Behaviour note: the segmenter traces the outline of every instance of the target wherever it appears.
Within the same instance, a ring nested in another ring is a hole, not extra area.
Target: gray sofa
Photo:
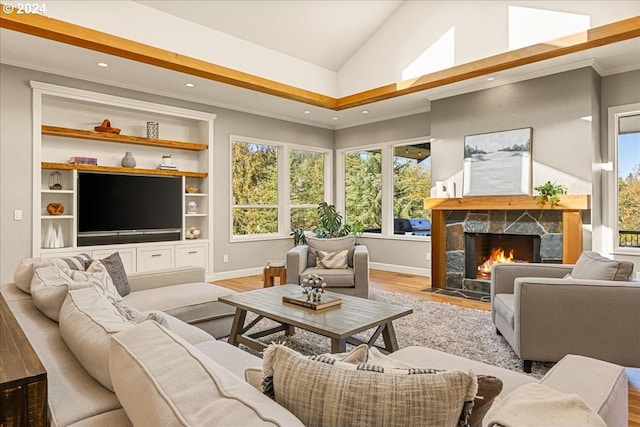
[[[314,274],[321,276],[326,282],[328,290],[344,294],[367,298],[369,293],[369,255],[366,245],[355,245],[355,238],[352,235],[338,238],[326,239],[308,237],[308,245],[299,245],[286,252],[286,271],[287,283],[294,284],[300,284],[304,277]],[[318,250],[327,253],[342,251],[347,249],[347,265],[343,268],[319,268],[317,260]]]
[[[492,319],[497,329],[523,361],[525,371],[531,372],[531,361],[558,361],[568,354],[578,354],[630,367],[640,367],[640,283],[623,280],[594,280],[583,277],[597,277],[597,272],[594,268],[594,260],[598,260],[599,254],[589,253],[589,259],[586,253],[576,265],[554,264],[495,264],[492,270],[491,287]],[[601,262],[608,263],[611,272],[610,279],[623,271],[608,260],[600,258]],[[586,262],[591,264],[580,269],[584,274],[575,275],[575,266]],[[629,277],[633,272],[632,263],[622,278]],[[575,277],[564,277],[573,273]]]
[[[60,312],[61,321],[66,323],[63,337],[62,328],[36,308],[30,295],[11,283],[1,286],[2,294],[47,370],[50,423],[54,426],[157,425],[159,420],[161,425],[268,425],[291,426],[301,425],[293,415],[249,385],[245,380],[249,371],[260,371],[262,360],[236,347],[215,339],[209,334],[170,315],[165,315],[169,329],[148,320],[111,335],[108,356],[92,345],[98,359],[107,361],[114,392],[96,380],[70,348],[82,344],[82,340],[68,345],[70,316],[100,316],[91,312],[96,304],[82,301],[93,289],[72,290],[66,297]],[[627,422],[627,379],[624,369],[612,364],[584,357],[568,356],[556,365],[542,380],[543,384],[566,393],[576,393],[611,426],[625,426]],[[522,385],[539,381],[529,376],[427,348],[408,347],[392,354],[393,358],[418,366],[442,369],[472,369],[475,373],[498,376],[504,383],[503,396]],[[186,268],[178,274],[150,272],[131,277],[132,293],[155,289],[154,283],[162,284],[171,294],[170,287],[184,285],[184,279],[193,279]],[[172,306],[176,313],[187,317],[189,309]],[[156,293],[156,303],[162,305],[160,294]],[[76,325],[80,334],[86,329],[83,325]],[[106,325],[114,321],[102,318]],[[103,363],[96,368],[104,370]],[[595,375],[584,375],[586,371]]]

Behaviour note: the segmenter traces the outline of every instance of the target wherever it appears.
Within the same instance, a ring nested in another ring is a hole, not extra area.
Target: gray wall
[[[230,243],[229,178],[230,134],[242,135],[325,148],[333,148],[333,131],[239,112],[231,110],[113,87],[5,65],[0,65],[1,114],[0,133],[0,279],[2,283],[12,280],[14,270],[20,259],[31,256],[32,228],[32,125],[31,90],[27,82],[33,80],[191,109],[216,113],[214,141],[214,201],[213,224],[214,246],[214,271],[219,274],[227,271],[249,269],[264,265],[268,259],[283,259],[285,252],[294,245],[291,238],[254,242]],[[22,209],[23,221],[13,221],[13,209]],[[229,263],[223,263],[223,254],[229,255]]]
[[[340,149],[401,140],[429,136],[431,124],[430,113],[423,113],[365,125],[335,131],[335,148]],[[431,252],[431,244],[430,239],[420,241],[405,239],[377,237],[364,238],[358,238],[359,242],[366,245],[369,251],[371,263],[379,263],[378,267],[383,267],[391,269],[395,266],[423,269],[430,269],[430,261],[426,261],[426,254]]]
[[[527,127],[533,127],[532,149],[533,159],[533,187],[550,180],[567,186],[570,194],[590,194],[592,186],[592,147],[594,142],[591,123],[580,118],[592,115],[593,95],[593,71],[589,68],[582,69],[516,83],[435,101],[431,105],[431,136],[436,139],[432,144],[433,159],[432,180],[456,179],[456,196],[462,195],[462,172],[464,137],[469,135]]]

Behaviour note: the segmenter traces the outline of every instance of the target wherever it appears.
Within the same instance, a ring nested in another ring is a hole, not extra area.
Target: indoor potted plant
[[[362,225],[358,223],[352,224],[343,224],[343,218],[341,214],[336,211],[335,205],[328,204],[327,202],[321,202],[318,206],[317,210],[320,221],[320,225],[314,230],[316,237],[323,238],[331,238],[347,236],[352,233],[357,237],[362,234]],[[307,244],[307,239],[303,228],[292,230],[291,234],[294,238],[294,245]]]
[[[553,208],[557,206],[560,200],[560,196],[567,193],[566,187],[562,185],[553,183],[550,181],[548,181],[544,184],[533,188],[540,193],[535,198],[536,204],[540,207],[544,207],[545,203],[549,203],[550,207]]]

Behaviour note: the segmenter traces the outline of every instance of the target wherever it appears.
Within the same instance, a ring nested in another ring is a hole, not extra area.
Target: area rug
[[[490,312],[466,308],[414,298],[400,294],[374,289],[370,289],[370,299],[411,308],[414,313],[393,321],[400,349],[412,345],[427,347],[522,373],[522,362],[502,336],[498,336],[491,320]],[[306,355],[325,353],[330,351],[330,339],[296,327],[296,333],[290,337],[285,337],[282,333],[259,339],[264,343],[283,342],[288,346]],[[539,379],[552,367],[553,363],[534,362],[531,375]],[[261,320],[251,332],[275,325],[271,321]],[[368,338],[373,330],[358,335],[361,339]],[[241,346],[244,350],[251,351],[245,347]],[[252,318],[250,313],[247,318]],[[347,349],[351,348],[348,344]]]

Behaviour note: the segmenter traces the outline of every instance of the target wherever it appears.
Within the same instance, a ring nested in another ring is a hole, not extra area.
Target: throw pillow
[[[580,256],[573,268],[570,276],[574,279],[601,280],[622,281],[629,281],[633,277],[634,265],[631,261],[614,260],[604,257],[596,252],[590,251],[584,251]]]
[[[474,400],[473,409],[469,419],[469,423],[470,427],[481,427],[483,419],[488,411],[503,388],[503,384],[501,380],[493,376],[482,375],[478,375],[478,390]]]
[[[307,426],[367,425],[372,426],[404,425],[411,426],[423,425],[434,426],[468,426],[468,418],[477,389],[477,381],[474,374],[462,371],[440,371],[414,368],[408,369],[388,368],[370,365],[354,365],[337,361],[330,363],[305,357],[281,344],[272,344],[264,352],[263,368],[265,376],[263,384],[265,393],[294,414]]]
[[[122,262],[119,252],[114,252],[114,253],[100,260],[105,267],[111,279],[119,294],[123,297],[129,294],[131,291],[126,271]]]
[[[92,259],[90,255],[86,253],[82,253],[71,257],[64,257],[52,258],[51,260],[59,266],[64,272],[66,268],[73,270],[80,271],[85,271],[87,263],[91,263]]]
[[[112,303],[122,302],[122,297],[118,292],[106,268],[100,260],[94,260],[89,266],[86,271],[89,275],[88,281],[98,289],[102,291]]]
[[[52,320],[58,322],[60,310],[69,290],[90,286],[88,282],[76,282],[62,271],[56,264],[48,261],[34,263],[32,279],[30,285],[30,289],[34,305],[44,314]]]
[[[318,250],[326,252],[337,252],[346,249],[353,253],[355,246],[355,239],[353,235],[343,237],[326,239],[314,237],[308,237],[308,251],[307,267],[316,267],[316,251]],[[351,262],[352,257],[352,253],[349,253],[349,262]]]
[[[34,271],[34,264],[38,262],[42,262],[40,258],[25,258],[20,261],[14,273],[14,281],[17,287],[26,293],[30,293],[30,286]]]
[[[348,256],[348,250],[346,249],[341,251],[335,252],[326,252],[318,250],[316,251],[317,263],[317,267],[321,269],[346,269],[348,264],[347,258]]]

